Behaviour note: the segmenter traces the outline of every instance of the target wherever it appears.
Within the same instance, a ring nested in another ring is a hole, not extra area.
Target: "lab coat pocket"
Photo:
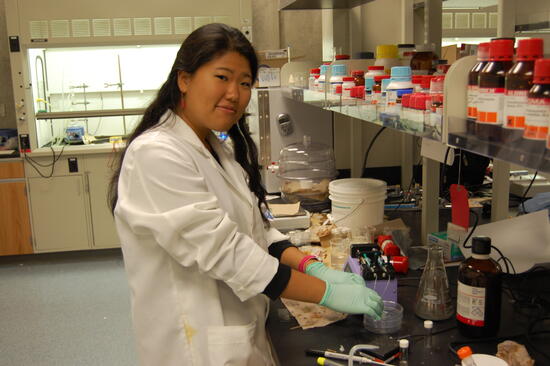
[[[256,326],[256,321],[249,324],[241,326],[217,326],[209,327],[207,332],[208,338],[209,359],[212,366],[247,366],[252,357],[254,350],[254,338]]]

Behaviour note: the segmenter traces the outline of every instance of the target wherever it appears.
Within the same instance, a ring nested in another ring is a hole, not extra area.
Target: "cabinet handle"
[[[90,193],[89,178],[89,172],[85,172],[84,174],[85,180],[85,191],[88,195]]]

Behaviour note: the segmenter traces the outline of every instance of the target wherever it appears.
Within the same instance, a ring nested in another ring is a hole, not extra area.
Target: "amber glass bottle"
[[[516,62],[506,75],[504,105],[504,116],[502,132],[502,141],[505,143],[515,142],[521,140],[524,132],[525,122],[525,117],[528,95],[533,83],[533,75],[535,60],[543,57],[543,40],[539,38],[519,40],[516,55]]]
[[[500,326],[501,303],[501,269],[498,263],[490,258],[491,246],[491,239],[487,237],[473,237],[472,242],[472,256],[461,263],[458,272],[457,317],[457,327],[462,335],[468,337],[488,337],[496,335]]]
[[[475,134],[482,140],[501,141],[501,129],[503,121],[503,109],[505,85],[505,78],[506,74],[513,64],[514,41],[507,39],[498,39],[490,42],[489,61],[479,74],[478,81],[477,115],[476,119]]]
[[[485,42],[478,45],[477,54],[477,61],[478,61],[470,71],[468,75],[467,104],[467,134],[475,134],[475,124],[477,116],[477,107],[478,83],[478,77],[480,72],[486,65],[489,59],[489,42]]]
[[[550,59],[538,59],[535,63],[535,67],[533,85],[528,94],[524,135],[521,144],[523,148],[533,152],[539,151],[543,153],[547,138],[550,120]]]

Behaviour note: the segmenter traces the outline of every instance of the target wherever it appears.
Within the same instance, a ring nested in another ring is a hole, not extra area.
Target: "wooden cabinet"
[[[26,188],[23,165],[23,161],[0,161],[0,255],[7,255],[28,254],[33,253],[33,249]]]

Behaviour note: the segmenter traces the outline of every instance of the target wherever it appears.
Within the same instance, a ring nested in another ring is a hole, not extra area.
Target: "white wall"
[[[401,0],[384,0],[370,2],[362,6],[362,14],[361,14],[363,26],[362,30],[363,32],[362,43],[364,51],[375,51],[377,44],[396,44],[401,43]]]

